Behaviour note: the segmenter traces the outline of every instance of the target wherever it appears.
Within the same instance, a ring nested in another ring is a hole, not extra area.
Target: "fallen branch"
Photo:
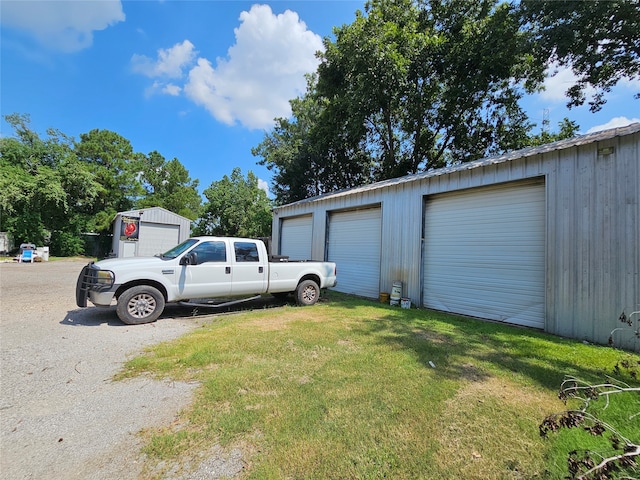
[[[595,436],[607,437],[614,451],[612,455],[602,456],[596,453],[587,451],[579,455],[577,451],[568,452],[568,467],[570,478],[578,480],[600,480],[613,478],[614,472],[636,472],[637,464],[636,457],[640,456],[640,444],[625,437],[613,426],[601,420],[595,415],[587,411],[592,401],[603,398],[607,401],[603,409],[609,407],[610,397],[622,393],[640,393],[640,388],[631,386],[621,381],[609,377],[609,382],[594,385],[572,376],[566,376],[562,383],[558,396],[566,404],[571,398],[581,402],[580,408],[565,411],[548,415],[539,426],[541,436],[546,437],[551,432],[555,432],[563,428],[582,428],[587,432]],[[598,464],[590,456],[597,455],[601,459]],[[626,368],[632,369],[631,364],[622,364]],[[630,416],[629,420],[639,415],[640,412]],[[617,478],[631,478],[622,476]]]
[[[605,458],[597,465],[575,478],[577,480],[588,480],[589,475],[606,470],[609,466],[615,462],[619,462],[623,464],[630,462],[629,465],[631,466],[635,465],[635,461],[631,460],[635,457],[640,455],[640,445],[630,445],[631,450],[622,454],[606,458]]]

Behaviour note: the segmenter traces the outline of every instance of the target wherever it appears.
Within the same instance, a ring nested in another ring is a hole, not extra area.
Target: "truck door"
[[[231,294],[231,263],[227,250],[227,242],[221,241],[203,241],[190,251],[197,254],[197,264],[182,266],[179,279],[179,290],[181,298],[206,298],[223,296]]]
[[[233,241],[234,257],[234,263],[232,269],[232,295],[253,295],[265,293],[267,288],[267,271],[268,267],[265,259],[260,259],[258,247],[255,242]]]

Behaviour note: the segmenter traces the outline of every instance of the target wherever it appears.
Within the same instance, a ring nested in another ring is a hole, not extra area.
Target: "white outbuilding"
[[[117,213],[113,221],[113,232],[112,255],[118,257],[151,256],[165,252],[190,237],[191,221],[187,218],[183,217],[161,207],[152,207]]]
[[[620,315],[640,310],[640,124],[598,132],[498,156],[310,198],[274,209],[272,251],[292,258],[336,261],[339,281],[336,290],[374,299],[401,283],[403,296],[416,306],[540,329],[554,334],[606,345],[611,335],[614,345],[640,351],[640,312],[633,317],[631,326],[619,321]]]

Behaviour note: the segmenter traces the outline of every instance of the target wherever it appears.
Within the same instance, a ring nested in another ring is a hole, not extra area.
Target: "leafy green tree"
[[[640,80],[640,2],[627,0],[523,0],[517,5],[522,16],[522,26],[534,34],[536,49],[535,56],[539,62],[550,65],[556,62],[562,66],[570,67],[578,78],[577,84],[569,88],[567,92],[569,107],[583,105],[587,99],[586,90],[590,85],[597,90],[589,103],[591,111],[599,111],[606,102],[605,95],[622,79]],[[636,93],[636,98],[640,98],[640,93]]]
[[[550,132],[543,130],[538,134],[530,136],[527,146],[538,146],[550,143],[556,141],[571,138],[575,136],[579,130],[579,127],[576,122],[572,121],[565,117],[558,125],[559,130],[556,132]]]
[[[175,158],[168,162],[156,150],[141,158],[140,163],[142,184],[145,192],[137,206],[141,208],[159,206],[190,219],[195,220],[199,215],[201,204],[201,199],[198,189],[199,181],[190,179],[188,170]]]
[[[168,162],[156,151],[147,156],[134,152],[129,141],[116,133],[105,130],[94,130],[82,135],[78,142],[55,129],[47,129],[47,136],[42,138],[31,128],[29,115],[13,114],[4,117],[15,131],[14,137],[0,137],[0,229],[11,233],[18,242],[28,241],[51,246],[51,254],[68,256],[84,253],[86,232],[110,233],[114,216],[119,211],[148,206],[161,206],[192,219],[198,217],[201,200],[197,190],[198,181],[190,179],[187,171],[176,158]]]
[[[292,102],[292,120],[278,119],[276,127],[252,153],[263,158],[261,162],[276,172],[276,202],[295,201],[307,196],[427,170],[458,162],[472,160],[526,146],[532,125],[518,103],[524,93],[534,91],[543,80],[544,66],[532,58],[531,36],[520,28],[520,19],[512,5],[496,0],[371,0],[366,5],[366,13],[357,12],[354,23],[334,29],[335,41],[326,38],[316,83],[311,83],[304,98]]]
[[[249,170],[246,180],[242,174],[241,169],[236,167],[232,172],[231,177],[225,175],[222,180],[214,182],[203,192],[207,200],[204,206],[204,213],[198,221],[194,230],[195,235],[209,235],[251,237],[269,236],[271,231],[271,203],[265,191],[258,187],[258,178]]]
[[[272,132],[265,134],[264,140],[252,150],[254,156],[263,157],[258,163],[274,171],[272,190],[277,204],[283,204],[330,191],[370,182],[370,161],[358,144],[353,145],[338,131],[343,128],[339,120],[331,121],[331,116],[326,113],[326,100],[317,95],[316,89],[317,75],[308,76],[308,93],[302,97],[290,101],[293,114],[291,119],[278,118]]]
[[[140,167],[140,154],[135,154],[129,140],[114,132],[107,130],[94,129],[87,133],[80,135],[80,141],[75,143],[75,152],[79,160],[85,163],[100,187],[97,195],[90,207],[96,230],[101,231],[110,231],[111,223],[117,212],[128,210],[135,207],[135,201],[145,193],[138,178]]]
[[[357,137],[375,163],[374,179],[378,180],[435,168],[451,162],[472,160],[521,146],[526,140],[530,125],[518,102],[525,91],[532,91],[543,70],[531,59],[529,38],[522,30],[510,4],[493,0],[453,1],[372,0],[367,5],[367,15],[358,14],[353,24],[336,29],[336,42],[325,41],[326,49],[319,70],[318,90],[342,116],[349,135]]]
[[[86,168],[75,156],[72,140],[57,130],[51,129],[47,130],[48,138],[43,139],[30,128],[30,120],[28,115],[11,114],[4,117],[16,132],[16,137],[4,137],[0,139],[0,228],[11,233],[17,240],[51,245],[53,254],[71,255],[82,253],[83,245],[80,233],[86,230],[91,218],[80,207],[92,204],[100,187]]]

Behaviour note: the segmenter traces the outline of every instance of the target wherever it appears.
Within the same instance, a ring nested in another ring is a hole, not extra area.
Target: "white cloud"
[[[155,80],[153,84],[146,88],[143,95],[147,98],[157,95],[163,94],[173,96],[179,96],[182,91],[182,87],[179,86],[172,83],[165,83]]]
[[[179,96],[181,92],[182,88],[176,85],[170,83],[166,85],[165,85],[162,90],[163,93],[166,94],[173,96]]]
[[[152,78],[156,77],[179,78],[183,76],[183,69],[193,63],[196,53],[194,46],[189,40],[185,40],[181,43],[176,44],[168,49],[158,49],[156,60],[143,55],[134,54],[131,59],[132,67],[134,72],[142,74]]]
[[[40,1],[14,1],[2,2],[2,24],[26,32],[43,45],[51,49],[67,52],[75,52],[91,46],[93,39],[93,33],[125,20],[125,17],[120,0],[80,1]]]
[[[570,67],[564,66],[560,66],[557,64],[553,64],[547,69],[544,84],[545,89],[540,93],[541,99],[552,102],[564,102],[568,101],[566,94],[567,90],[578,82],[578,78],[573,72]],[[587,98],[592,97],[595,91],[592,87],[588,87],[585,91]]]
[[[627,88],[636,90],[640,90],[640,75],[639,75],[634,78],[630,79],[628,78],[624,78],[620,80],[620,85]]]
[[[620,117],[615,117],[606,123],[601,125],[595,126],[586,131],[587,134],[609,129],[623,127],[635,123],[640,122],[640,118],[634,118],[630,119],[621,115]]]
[[[258,188],[263,190],[267,193],[268,197],[270,193],[269,190],[269,183],[261,179],[258,179]]]
[[[570,67],[566,66],[561,66],[555,63],[547,67],[544,85],[544,89],[540,94],[541,99],[551,102],[567,102],[568,100],[566,93],[569,88],[578,83],[579,77],[574,74]],[[617,85],[625,89],[640,90],[640,76],[633,78],[621,78]],[[596,92],[596,89],[591,86],[586,86],[585,93],[587,100],[591,100]]]
[[[323,48],[321,37],[310,31],[296,13],[289,10],[276,16],[268,5],[255,5],[248,11],[241,12],[240,26],[234,30],[236,43],[228,49],[226,58],[217,58],[215,63],[204,57],[198,58],[195,66],[188,72],[188,78],[183,90],[187,98],[208,110],[215,119],[229,125],[239,123],[251,129],[272,127],[274,117],[288,117],[291,113],[289,100],[305,92],[306,88],[305,74],[316,70],[318,63],[315,53]],[[174,74],[173,78],[179,78],[178,74],[193,58],[193,45],[185,39],[178,52],[177,45],[171,49],[158,51],[158,60],[154,61],[142,55],[135,55],[132,59],[134,70],[154,78]],[[178,90],[174,89],[164,92],[173,94]]]

